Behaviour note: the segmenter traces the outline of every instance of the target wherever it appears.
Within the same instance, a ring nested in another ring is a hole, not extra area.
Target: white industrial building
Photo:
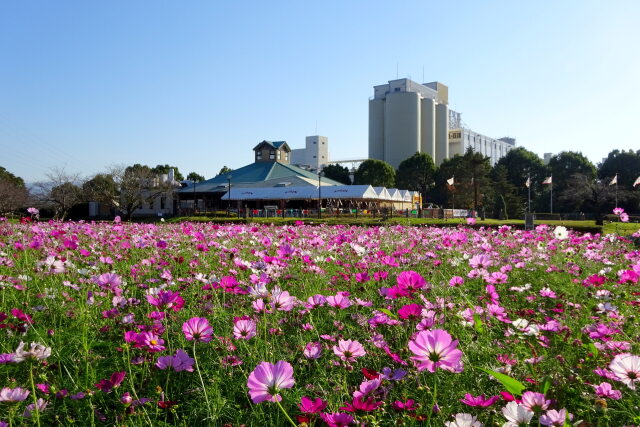
[[[305,148],[301,149],[295,149],[291,150],[291,164],[292,164],[305,169],[315,171],[322,169],[325,165],[329,163],[328,138],[324,136],[316,135],[306,137]]]
[[[369,158],[383,160],[397,168],[402,161],[419,151],[429,154],[437,165],[456,154],[463,154],[468,147],[489,157],[492,165],[515,146],[515,139],[511,138],[494,139],[480,134],[464,127],[460,119],[460,114],[448,108],[448,86],[438,82],[420,84],[409,79],[405,78],[390,81],[386,84],[374,86],[374,96],[369,102]]]

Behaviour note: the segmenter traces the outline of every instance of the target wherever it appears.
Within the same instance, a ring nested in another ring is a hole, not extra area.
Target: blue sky
[[[483,1],[321,1],[226,2],[112,1],[16,1],[0,3],[0,165],[29,181],[41,180],[52,166],[89,176],[115,164],[174,164],[186,175],[191,170],[212,178],[223,165],[237,168],[253,161],[251,149],[260,140],[286,140],[292,148],[303,148],[305,136],[317,133],[329,137],[330,156],[339,159],[368,156],[368,99],[373,93],[373,86],[401,76],[424,81],[440,81],[449,86],[450,105],[473,130],[495,137],[514,136],[519,144],[539,154],[569,150],[581,151],[597,164],[611,149],[640,149],[640,128],[637,124],[640,94],[640,1],[537,1],[533,2]]]

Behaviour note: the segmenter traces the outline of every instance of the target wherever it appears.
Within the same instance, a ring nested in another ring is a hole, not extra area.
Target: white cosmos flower
[[[554,235],[556,239],[560,240],[564,240],[568,238],[568,230],[563,226],[557,226],[554,230]]]
[[[504,416],[508,421],[502,425],[505,427],[519,427],[523,425],[528,425],[533,417],[534,413],[530,411],[524,406],[512,401],[507,404],[502,410]]]
[[[443,424],[447,427],[483,427],[483,423],[479,422],[476,417],[470,414],[466,413],[459,413],[455,415],[455,420],[453,421],[446,422]]]
[[[629,353],[624,353],[615,356],[608,368],[619,378],[617,379],[627,385],[630,389],[635,390],[635,384],[640,382],[640,357]]]

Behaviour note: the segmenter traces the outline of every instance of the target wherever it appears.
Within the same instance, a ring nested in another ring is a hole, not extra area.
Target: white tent
[[[381,200],[386,201],[391,200],[391,196],[386,188],[387,187],[373,187],[376,192],[378,196],[378,199]]]
[[[378,195],[371,185],[346,185],[344,186],[335,186],[323,187],[321,195],[323,199],[365,199],[378,200]]]
[[[231,197],[229,197],[229,192],[225,193],[221,198],[223,200],[282,200],[309,199],[318,199],[318,186],[306,186],[304,187],[271,187],[243,188],[231,189]],[[323,192],[325,191],[323,187]]]
[[[403,200],[400,190],[399,190],[395,188],[391,189],[388,189],[388,191],[390,195],[391,196],[389,200],[396,202],[402,202]]]
[[[413,192],[412,192],[408,190],[400,190],[400,194],[402,198],[402,201],[411,203],[412,202]]]

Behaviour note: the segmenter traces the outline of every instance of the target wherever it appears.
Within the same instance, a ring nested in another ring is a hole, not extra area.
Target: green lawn
[[[260,224],[291,225],[301,220],[308,224],[319,223],[331,225],[360,225],[364,226],[371,225],[396,224],[409,225],[428,225],[453,226],[466,223],[466,219],[431,219],[395,217],[385,221],[380,218],[344,216],[343,217],[313,218],[250,218],[248,222]],[[593,220],[581,221],[541,220],[535,221],[535,225],[544,224],[555,227],[560,225],[577,231],[615,233],[622,235],[631,235],[640,229],[640,223],[605,222],[605,226],[598,226]],[[246,219],[233,217],[229,218],[219,217],[197,216],[193,217],[177,217],[166,220],[173,223],[187,221],[195,222],[210,221],[227,223],[232,222],[244,223]],[[475,226],[487,226],[496,227],[502,225],[510,225],[518,227],[524,227],[524,220],[505,220],[487,219],[483,221],[478,220]]]

